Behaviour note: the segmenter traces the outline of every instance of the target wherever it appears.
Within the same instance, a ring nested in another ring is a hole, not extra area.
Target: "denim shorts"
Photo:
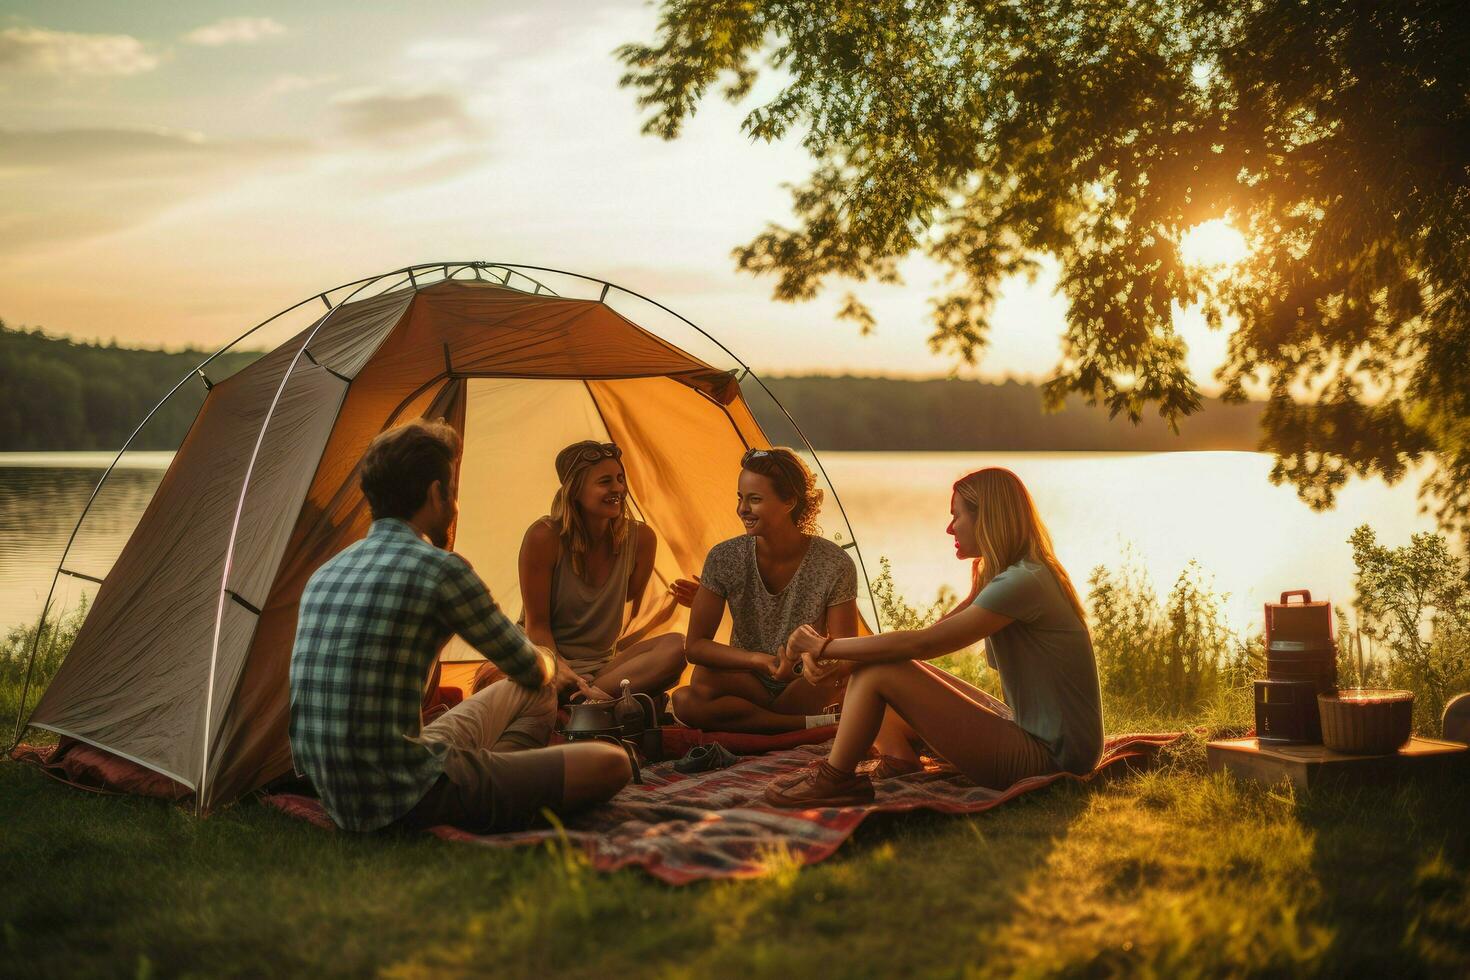
[[[793,681],[777,681],[764,671],[755,670],[751,672],[769,693],[772,702],[780,696],[790,685]]]

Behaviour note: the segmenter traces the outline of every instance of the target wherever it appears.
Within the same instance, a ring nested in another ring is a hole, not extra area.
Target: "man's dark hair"
[[[444,419],[431,422],[419,420],[382,433],[375,438],[366,450],[361,467],[360,483],[374,519],[389,518],[408,519],[425,504],[430,485],[437,479],[449,490],[454,466],[460,455],[462,443],[458,434]]]

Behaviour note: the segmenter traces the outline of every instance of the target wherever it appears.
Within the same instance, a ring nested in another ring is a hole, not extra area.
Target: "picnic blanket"
[[[1096,770],[1085,778],[1064,772],[1025,779],[1002,791],[979,787],[947,767],[931,762],[924,772],[875,782],[876,800],[870,805],[793,811],[762,806],[760,797],[769,779],[796,770],[829,752],[829,740],[745,757],[728,769],[691,775],[677,773],[670,762],[644,766],[642,784],[630,784],[609,802],[567,818],[563,831],[551,828],[482,836],[445,825],[427,831],[443,839],[496,847],[540,844],[562,838],[585,851],[593,867],[604,872],[633,866],[675,886],[701,880],[757,877],[769,871],[776,861],[814,864],[832,855],[869,815],[922,809],[955,814],[978,813],[1061,780],[1088,780],[1108,769],[1147,762],[1158,748],[1177,738],[1177,734],[1131,734],[1108,739]],[[334,826],[317,799],[286,793],[263,796],[263,801],[287,814],[329,829]],[[719,735],[708,735],[707,741],[722,741]]]

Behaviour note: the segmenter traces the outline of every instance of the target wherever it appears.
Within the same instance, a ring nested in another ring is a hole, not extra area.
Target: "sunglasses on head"
[[[582,449],[577,453],[577,459],[586,462],[594,462],[604,459],[620,459],[622,454],[620,449],[615,443],[605,443],[595,446],[589,446]]]
[[[746,451],[740,460],[742,466],[755,459],[763,458],[774,455],[772,451],[764,449],[753,448]]]

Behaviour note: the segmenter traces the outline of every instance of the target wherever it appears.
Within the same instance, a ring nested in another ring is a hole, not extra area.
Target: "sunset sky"
[[[843,287],[797,307],[770,300],[770,283],[735,273],[730,250],[789,213],[783,182],[799,182],[810,169],[800,146],[750,143],[738,127],[749,106],[708,101],[678,142],[642,136],[634,92],[618,88],[617,45],[652,38],[656,12],[636,0],[543,4],[318,2],[302,4],[49,2],[6,2],[0,15],[0,319],[58,333],[144,345],[217,345],[284,306],[333,285],[414,262],[469,259],[549,265],[609,279],[659,299],[713,332],[762,372],[948,373],[954,362],[928,353],[927,301],[938,270],[919,260],[906,265],[906,286],[859,288],[880,318],[877,335],[864,339],[834,316]],[[1008,284],[996,314],[993,343],[979,374],[1042,377],[1057,361],[1062,308],[1046,278]],[[1191,315],[1183,326],[1196,376],[1207,388],[1225,341]]]

